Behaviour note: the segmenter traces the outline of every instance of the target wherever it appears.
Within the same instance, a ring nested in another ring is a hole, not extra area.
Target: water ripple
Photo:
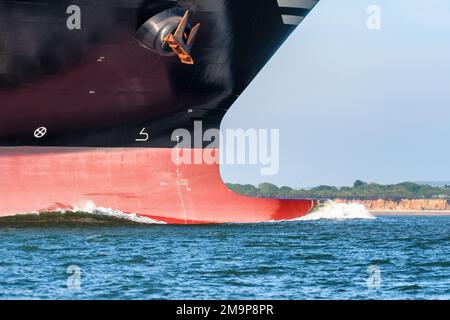
[[[450,218],[444,217],[427,218],[419,217],[390,217],[371,220],[296,221],[277,223],[242,225],[186,226],[142,226],[134,224],[100,223],[94,226],[48,224],[44,226],[28,225],[24,228],[0,225],[0,288],[0,298],[9,299],[31,298],[38,299],[219,299],[450,299],[450,237]],[[79,288],[71,288],[68,284],[77,284],[76,276],[80,279]]]

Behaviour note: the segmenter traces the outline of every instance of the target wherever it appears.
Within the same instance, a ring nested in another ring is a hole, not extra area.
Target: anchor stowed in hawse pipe
[[[194,64],[194,61],[191,56],[190,53],[193,43],[198,32],[200,27],[200,23],[194,26],[191,30],[187,30],[187,25],[189,18],[190,14],[188,10],[187,10],[175,32],[168,34],[163,45],[168,44],[173,51],[177,54],[183,64]]]
[[[194,64],[194,60],[191,55],[192,46],[200,28],[200,22],[191,28],[189,22],[190,16],[190,12],[179,7],[175,7],[164,11],[156,15],[149,19],[140,27],[136,33],[136,40],[143,47],[163,56],[173,56],[177,55],[183,64]]]

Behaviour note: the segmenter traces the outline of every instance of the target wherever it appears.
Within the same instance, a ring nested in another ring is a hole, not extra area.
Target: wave
[[[136,214],[130,213],[126,213],[109,208],[97,207],[91,200],[80,206],[71,207],[63,206],[59,209],[57,206],[43,212],[37,213],[21,214],[0,218],[0,226],[13,227],[53,226],[113,226],[128,225],[132,224],[137,225],[146,225],[165,224],[165,222],[160,221]]]
[[[85,205],[80,208],[75,206],[70,212],[80,212],[102,216],[115,218],[124,220],[128,220],[136,223],[145,224],[167,224],[164,222],[156,220],[140,215],[132,213],[125,213],[120,211],[114,210],[110,208],[98,207],[92,201],[88,201]]]
[[[337,220],[360,219],[376,219],[367,209],[364,205],[358,204],[352,204],[338,203],[329,200],[318,206],[314,209],[307,215],[300,218],[294,219],[294,221],[310,221],[327,219],[328,220]]]
[[[0,218],[0,226],[22,227],[23,226],[64,226],[68,225],[73,226],[79,225],[98,226],[105,226],[127,224],[159,225],[167,223],[161,221],[155,220],[148,217],[132,213],[127,213],[109,208],[97,207],[93,201],[88,201],[81,205],[70,207],[58,204],[42,213],[20,214],[14,216],[4,217]],[[345,204],[328,201],[319,205],[309,214],[300,218],[294,219],[289,221],[340,220],[357,219],[376,219],[362,204]]]

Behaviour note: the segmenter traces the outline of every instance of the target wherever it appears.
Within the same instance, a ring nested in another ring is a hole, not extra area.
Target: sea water
[[[145,220],[135,220],[142,223],[106,223],[102,226],[76,223],[34,224],[0,224],[0,299],[450,299],[450,217],[374,217],[361,207],[327,204],[307,217],[294,221],[253,224],[233,224],[190,226],[174,226],[155,224]],[[106,216],[107,208],[99,213]]]

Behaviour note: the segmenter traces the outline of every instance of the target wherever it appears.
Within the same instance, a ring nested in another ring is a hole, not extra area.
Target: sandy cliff
[[[450,201],[446,200],[436,199],[430,199],[402,200],[398,201],[388,200],[347,200],[339,199],[335,202],[342,203],[359,203],[365,205],[367,209],[371,210],[390,211],[388,210],[405,211],[424,211],[428,210],[437,211],[450,211]]]

